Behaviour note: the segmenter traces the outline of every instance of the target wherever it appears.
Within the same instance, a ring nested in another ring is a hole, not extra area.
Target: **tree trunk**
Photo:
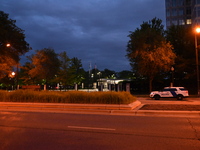
[[[149,92],[153,91],[152,90],[152,87],[153,77],[150,77],[149,82]]]
[[[44,84],[44,91],[46,91],[46,84]]]

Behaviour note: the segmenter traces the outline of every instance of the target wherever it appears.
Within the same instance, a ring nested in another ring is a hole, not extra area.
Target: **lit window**
[[[192,20],[191,19],[187,19],[186,22],[186,24],[192,24]]]

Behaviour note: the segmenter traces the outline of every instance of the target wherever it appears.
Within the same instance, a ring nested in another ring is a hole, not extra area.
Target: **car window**
[[[171,88],[170,91],[177,91],[177,89],[175,88]]]
[[[181,91],[186,91],[188,90],[184,88],[180,88]]]
[[[163,91],[169,91],[169,89],[163,89]]]
[[[177,91],[177,89],[175,88],[169,88],[167,89],[162,90],[164,91]]]

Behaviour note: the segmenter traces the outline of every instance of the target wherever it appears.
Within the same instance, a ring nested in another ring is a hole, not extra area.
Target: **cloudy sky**
[[[17,21],[16,25],[21,29],[25,30],[26,40],[29,44],[34,49],[25,55],[29,55],[34,52],[34,50],[40,50],[44,48],[53,48],[57,54],[65,50],[70,58],[76,57],[82,61],[83,66],[86,71],[89,69],[89,64],[91,64],[93,68],[95,64],[99,70],[104,70],[105,68],[116,71],[130,70],[129,60],[125,57],[126,53],[126,47],[128,40],[129,31],[133,31],[141,25],[144,21],[148,21],[156,17],[163,20],[163,24],[165,25],[165,0],[0,0],[0,9],[6,13],[8,13],[10,18]],[[21,59],[25,61],[25,57]]]

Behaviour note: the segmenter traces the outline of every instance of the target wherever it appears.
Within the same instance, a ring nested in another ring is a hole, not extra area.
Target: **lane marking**
[[[117,129],[107,128],[100,128],[88,127],[74,126],[68,126],[68,128],[79,129],[84,129],[97,130],[111,131],[115,131]]]

